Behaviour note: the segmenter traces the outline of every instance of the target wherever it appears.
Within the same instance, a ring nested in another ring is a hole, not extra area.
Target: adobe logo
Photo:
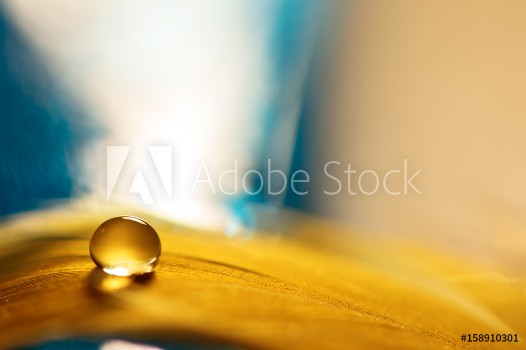
[[[128,146],[107,146],[106,151],[107,161],[106,165],[107,169],[106,173],[107,177],[106,186],[106,200],[109,201],[116,188],[129,194],[138,194],[144,204],[154,204],[153,194],[162,188],[167,199],[172,201],[172,175],[173,171],[172,164],[172,147],[168,146],[147,146],[147,153],[143,154],[142,159],[133,159],[132,155],[140,152],[135,152]],[[118,185],[122,181],[124,181],[123,187]]]

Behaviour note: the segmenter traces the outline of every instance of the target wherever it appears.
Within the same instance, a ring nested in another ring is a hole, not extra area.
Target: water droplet
[[[96,229],[90,242],[90,254],[95,264],[108,274],[119,276],[126,276],[139,275],[153,272],[158,262],[161,252],[161,243],[159,237],[154,229],[146,222],[139,218],[131,216],[120,216],[108,220],[103,223]]]

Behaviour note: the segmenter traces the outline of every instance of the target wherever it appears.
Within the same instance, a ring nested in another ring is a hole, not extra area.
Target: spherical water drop
[[[161,252],[161,243],[158,235],[154,229],[146,222],[139,218],[131,216],[120,216],[108,220],[103,223],[96,229],[90,242],[90,254],[95,264],[108,274],[120,276],[126,276],[139,275],[153,272],[158,262]]]

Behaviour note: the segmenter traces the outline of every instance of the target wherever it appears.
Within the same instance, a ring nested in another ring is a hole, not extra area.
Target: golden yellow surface
[[[268,349],[524,349],[523,339],[526,329],[526,281],[523,275],[486,267],[482,263],[401,241],[373,240],[332,222],[294,214],[284,214],[282,222],[286,235],[257,233],[249,238],[228,238],[222,233],[197,231],[139,213],[118,213],[137,215],[147,220],[159,233],[163,245],[160,261],[153,276],[136,280],[104,275],[89,257],[89,239],[100,223],[116,214],[66,209],[28,214],[3,223],[0,229],[0,347],[4,348],[69,337],[116,336],[136,339],[226,344],[242,347]],[[462,343],[459,337],[465,333],[519,333],[519,343]]]

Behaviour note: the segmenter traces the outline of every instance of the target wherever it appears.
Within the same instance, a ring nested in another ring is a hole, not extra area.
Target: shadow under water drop
[[[111,293],[131,287],[131,286],[140,284],[143,285],[152,281],[154,277],[154,273],[150,273],[146,274],[129,276],[120,276],[108,274],[101,269],[97,267],[92,269],[87,278],[87,283],[90,288],[105,293]]]

